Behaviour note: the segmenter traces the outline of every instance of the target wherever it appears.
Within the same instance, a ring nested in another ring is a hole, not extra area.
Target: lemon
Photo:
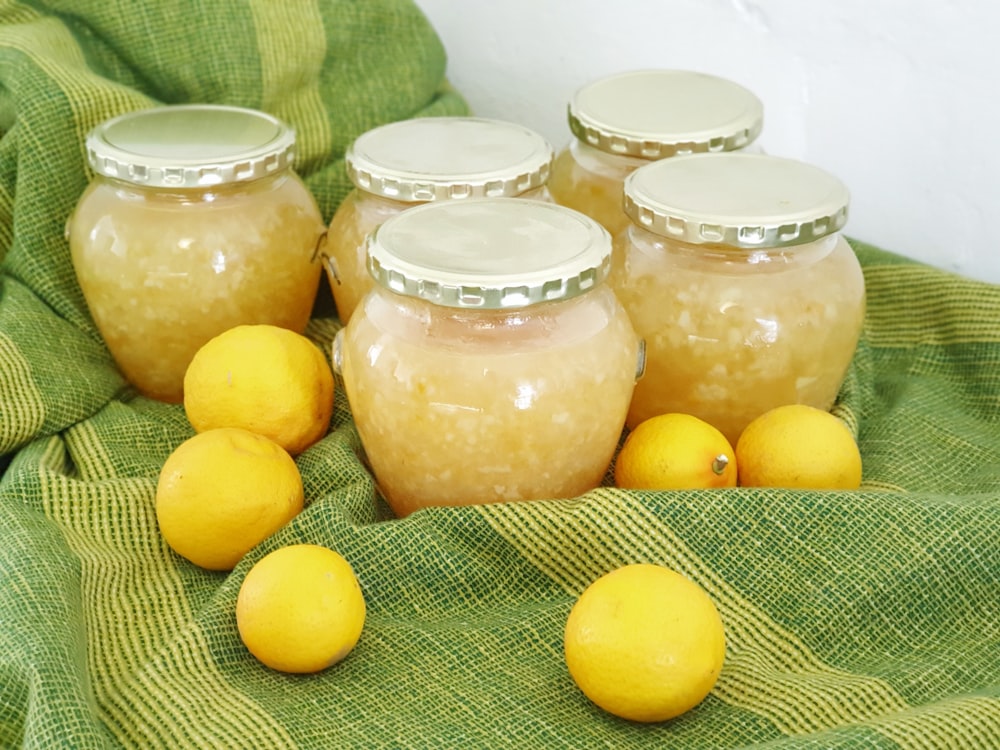
[[[186,414],[194,429],[199,432],[220,427],[240,427],[270,438],[294,456],[324,437],[328,429],[334,402],[334,381],[332,372],[321,350],[303,335],[277,326],[261,324],[235,326],[209,340],[195,354],[185,373],[183,402]]]
[[[247,649],[262,663],[275,670],[293,673],[311,673],[320,671],[340,661],[350,653],[360,638],[366,615],[366,606],[358,580],[346,559],[335,551],[318,545],[296,544],[271,552],[252,566],[240,588],[236,606],[236,618],[240,636]]]
[[[811,489],[858,489],[862,476],[862,461],[858,445],[846,424],[829,412],[814,407],[796,404],[777,407],[761,415],[748,424],[738,439],[736,447],[739,481],[742,486],[773,487]]]
[[[292,457],[269,438],[238,428],[219,428],[200,433],[180,444],[169,456],[161,469],[156,490],[155,511],[162,536],[174,551],[199,566],[213,570],[231,570],[246,552],[287,523],[304,507],[304,492],[300,473]]]
[[[676,717],[700,703],[714,686],[722,669],[725,653],[725,635],[722,621],[714,602],[698,584],[663,566],[651,564],[629,564],[604,575],[587,587],[573,606],[566,622],[564,645],[566,663],[571,677],[584,694],[599,707],[617,716],[638,722],[656,722]]]
[[[667,413],[644,420],[629,433],[615,462],[614,479],[616,487],[636,489],[679,489],[735,487],[737,479],[737,459],[731,444],[719,430],[697,417],[680,413]]]

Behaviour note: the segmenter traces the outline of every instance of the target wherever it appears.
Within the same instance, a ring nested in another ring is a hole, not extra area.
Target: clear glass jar
[[[644,166],[629,177],[625,185],[625,209],[633,223],[616,239],[611,282],[647,346],[646,376],[637,384],[628,417],[629,427],[663,412],[686,412],[710,422],[734,442],[750,420],[772,407],[797,402],[828,410],[833,405],[860,338],[865,310],[865,287],[861,267],[851,247],[839,232],[847,218],[849,195],[842,182],[824,171],[806,163],[758,154],[723,154],[680,157]]]
[[[434,202],[390,218],[374,233],[369,244],[369,267],[376,283],[334,342],[334,355],[369,465],[386,500],[399,517],[429,506],[574,497],[601,484],[620,438],[641,355],[641,344],[619,300],[604,281],[609,270],[611,246],[607,232],[587,217],[551,203],[510,199]]]
[[[483,197],[514,197],[552,201],[546,186],[555,150],[542,136],[517,124],[484,118],[452,117],[415,118],[380,126],[357,137],[345,156],[348,172],[355,187],[345,198],[332,218],[326,243],[327,273],[339,317],[346,325],[361,298],[374,285],[365,260],[365,241],[369,233],[387,219],[411,207],[437,201]]]
[[[73,265],[90,313],[123,375],[145,396],[168,402],[182,402],[184,373],[195,352],[210,338],[237,324],[267,323],[302,332],[309,320],[322,272],[315,250],[326,227],[314,198],[293,169],[295,133],[284,122],[262,112],[227,106],[179,105],[132,112],[104,122],[87,135],[87,153],[95,174],[66,225]]]
[[[763,125],[763,105],[757,96],[738,84],[716,76],[685,70],[638,70],[605,77],[578,90],[568,104],[568,123],[574,138],[556,156],[548,186],[555,200],[597,219],[614,237],[629,224],[623,209],[623,182],[633,170],[655,160],[696,153],[753,150]]]

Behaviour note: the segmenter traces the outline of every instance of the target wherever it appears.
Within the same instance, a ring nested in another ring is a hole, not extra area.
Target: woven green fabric
[[[161,462],[192,432],[181,409],[134,396],[116,372],[86,311],[69,263],[62,226],[86,180],[81,143],[86,130],[110,114],[156,102],[214,101],[266,108],[292,122],[300,133],[301,171],[328,218],[348,188],[341,157],[351,138],[378,123],[413,115],[464,112],[464,102],[443,83],[444,53],[424,19],[404,0],[220,0],[153,3],[65,0],[44,3],[0,2],[0,456],[0,747],[144,748],[563,747],[1000,748],[1000,288],[959,278],[856,242],[870,295],[867,326],[836,410],[856,428],[865,463],[862,492],[727,491],[643,493],[603,488],[573,500],[426,511],[391,520],[358,456],[359,442],[341,389],[328,437],[298,458],[307,494],[307,509],[227,574],[206,572],[173,555],[157,534],[153,494]],[[727,633],[727,661],[715,690],[699,707],[672,722],[646,726],[615,719],[591,705],[570,681],[562,656],[562,629],[575,597],[596,576],[631,560],[666,563],[702,584],[720,607]],[[280,675],[255,662],[240,643],[233,614],[238,588],[251,564],[269,551],[294,542],[324,543],[348,557],[361,581],[369,612],[360,643],[344,662],[316,676]],[[307,333],[327,350],[339,323],[319,305]]]

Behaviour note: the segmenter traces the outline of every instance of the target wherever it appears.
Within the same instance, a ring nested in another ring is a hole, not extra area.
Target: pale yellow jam
[[[581,212],[598,221],[615,237],[631,222],[623,211],[623,185],[627,176],[637,168],[650,162],[639,157],[606,153],[575,139],[556,156],[548,184],[550,192],[556,202]]]
[[[325,245],[327,277],[331,288],[339,318],[346,325],[361,299],[375,285],[366,267],[366,239],[371,232],[389,218],[407,209],[423,205],[427,202],[407,202],[395,200],[354,188],[348,194],[338,207],[331,221]],[[551,202],[552,198],[547,187],[543,185],[513,197]]]
[[[184,371],[196,351],[208,339],[237,324],[267,323],[302,332],[308,322],[317,292],[322,265],[314,256],[324,227],[315,199],[295,173],[287,169],[275,176],[209,188],[149,188],[99,176],[86,188],[67,227],[74,268],[91,314],[123,375],[145,396],[169,402],[181,401]]]
[[[748,422],[770,408],[787,403],[804,403],[828,410],[833,404],[854,354],[862,328],[865,308],[864,280],[857,257],[839,232],[798,246],[753,250],[681,242],[632,226],[616,240],[610,281],[646,344],[646,373],[636,386],[627,421],[630,427],[663,412],[685,412],[699,417],[718,427],[734,444]]]
[[[577,297],[505,310],[475,310],[444,307],[376,287],[357,310],[338,342],[346,391],[361,440],[381,492],[399,517],[432,505],[458,505],[576,496],[601,484],[618,443],[635,381],[639,343],[625,310],[605,282]]]

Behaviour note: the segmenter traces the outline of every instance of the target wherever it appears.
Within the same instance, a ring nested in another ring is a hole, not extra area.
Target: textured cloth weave
[[[328,437],[299,457],[308,506],[294,521],[250,553],[231,574],[204,572],[173,554],[159,536],[154,511],[155,482],[164,459],[191,431],[182,409],[135,396],[117,373],[88,314],[69,261],[63,226],[87,180],[82,141],[90,127],[119,112],[160,103],[207,101],[263,108],[291,122],[299,132],[299,169],[328,219],[349,187],[341,155],[354,136],[375,125],[419,114],[461,114],[466,105],[444,82],[444,51],[425,19],[405,0],[235,0],[151,2],[56,0],[46,3],[0,2],[0,542],[0,747],[143,748],[611,747],[718,748],[1000,748],[1000,287],[963,279],[856,242],[865,272],[869,305],[865,332],[836,409],[856,430],[865,463],[865,483],[859,492],[797,492],[743,489],[695,492],[627,492],[604,487],[577,499],[418,512],[404,520],[391,519],[358,455],[359,442],[341,389]],[[633,560],[666,563],[703,585],[718,604],[727,631],[727,661],[715,690],[699,707],[671,722],[646,726],[619,720],[595,708],[573,685],[562,658],[562,628],[576,595],[601,573]],[[237,591],[250,565],[269,551],[297,541],[324,544],[344,554],[360,576],[369,615],[358,647],[343,663],[315,676],[283,675],[257,664],[239,641],[234,612]],[[319,304],[307,333],[327,351],[339,322]]]

